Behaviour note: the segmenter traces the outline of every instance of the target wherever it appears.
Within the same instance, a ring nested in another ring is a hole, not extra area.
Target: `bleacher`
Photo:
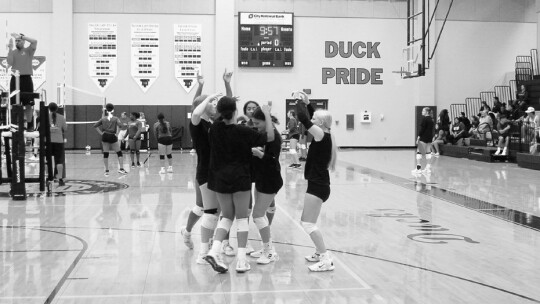
[[[484,101],[492,108],[494,97],[498,97],[501,102],[506,104],[511,100],[515,100],[517,95],[517,88],[524,84],[529,95],[529,105],[540,111],[540,74],[538,66],[538,53],[536,49],[530,50],[530,56],[517,56],[515,66],[515,80],[509,81],[508,85],[498,85],[494,87],[493,91],[486,91],[480,92],[478,97],[469,97],[465,99],[465,103],[459,104],[451,104],[449,111],[451,121],[463,112],[469,117],[477,115]],[[487,162],[505,161],[516,162],[521,167],[540,170],[540,153],[533,155],[529,153],[530,143],[533,138],[522,138],[521,125],[517,125],[512,128],[508,150],[509,152],[507,156],[494,155],[498,147],[493,143],[497,138],[480,140],[470,139],[466,139],[463,145],[440,145],[441,155],[468,159]]]

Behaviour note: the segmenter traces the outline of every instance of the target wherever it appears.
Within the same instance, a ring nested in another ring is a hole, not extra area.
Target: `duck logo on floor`
[[[129,188],[128,184],[107,181],[87,180],[65,180],[65,186],[59,186],[58,183],[53,183],[52,188],[52,196],[80,195],[112,192]],[[46,192],[39,191],[39,184],[35,183],[30,184],[26,184],[27,198],[36,197],[41,197],[46,196]],[[10,197],[9,193],[10,191],[10,184],[2,184],[0,187],[0,198],[5,197]]]

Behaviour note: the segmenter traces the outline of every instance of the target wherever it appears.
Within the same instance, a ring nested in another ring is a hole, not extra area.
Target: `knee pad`
[[[268,226],[269,226],[269,222],[266,216],[264,216],[262,217],[254,218],[253,220],[255,224],[259,231],[260,230],[261,230]]]
[[[109,158],[109,152],[103,152],[103,157],[105,158]]]
[[[194,206],[191,211],[192,212],[196,215],[200,217],[201,216],[202,216],[204,212],[202,208],[198,206]]]
[[[123,155],[122,151],[120,151],[116,153],[118,157],[123,157]]]
[[[170,159],[172,159],[172,154],[167,154],[167,158]]]
[[[218,209],[216,208],[212,208],[214,209],[208,209],[204,210],[204,213],[207,214],[213,214],[217,215],[217,213]]]
[[[421,160],[422,158],[422,154],[421,154],[418,152],[417,151],[416,158],[417,160]]]
[[[294,149],[290,148],[289,151],[290,154],[297,154],[296,149]]]
[[[306,149],[306,145],[305,144],[301,144],[300,147],[302,149]]]
[[[426,159],[429,160],[432,158],[431,154],[429,153],[427,154],[426,155]]]
[[[135,153],[135,150],[130,150],[130,153],[133,154]]]
[[[266,211],[268,213],[274,214],[276,210],[276,209],[275,205],[274,207],[268,207]]]
[[[249,231],[249,227],[248,218],[246,218],[236,219],[237,223],[237,231],[240,232],[247,232]]]
[[[212,231],[215,230],[218,224],[219,219],[217,215],[213,214],[209,214],[205,213],[202,217],[201,224],[201,226]]]
[[[160,160],[164,160],[165,158],[165,156],[163,155],[161,155],[159,156]]]
[[[318,229],[315,223],[303,222],[302,220],[301,224],[305,232],[309,235]]]
[[[225,231],[229,232],[229,231],[231,227],[233,222],[229,219],[224,217],[218,222],[216,229],[220,229],[220,228],[225,230]]]
[[[135,151],[136,155],[140,155],[140,151]]]

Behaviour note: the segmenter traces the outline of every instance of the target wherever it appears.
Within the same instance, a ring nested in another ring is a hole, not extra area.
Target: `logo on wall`
[[[34,56],[32,63],[33,73],[32,78],[34,86],[34,91],[36,91],[43,86],[46,81],[46,56]],[[11,69],[7,63],[7,57],[0,57],[0,88],[6,92],[9,88],[11,76]]]
[[[335,84],[358,84],[363,85],[365,84],[380,85],[384,84],[381,78],[383,73],[383,68],[374,68],[368,69],[360,67],[339,67],[335,68],[327,67],[322,67],[322,84],[327,84],[331,81],[335,81]],[[377,59],[381,58],[378,48],[380,46],[380,42],[366,42],[360,41],[354,42],[350,41],[346,42],[342,41],[337,42],[333,41],[325,41],[325,58],[335,58],[335,57],[347,59],[349,58],[354,59],[369,59],[373,58]]]
[[[59,186],[57,184],[53,187],[52,196],[81,195],[112,192],[129,188],[127,184],[105,181],[83,180],[65,180],[65,186]],[[39,184],[35,183],[26,184],[27,197],[40,197],[44,195],[39,189]],[[9,197],[10,187],[10,183],[0,185],[0,198]]]

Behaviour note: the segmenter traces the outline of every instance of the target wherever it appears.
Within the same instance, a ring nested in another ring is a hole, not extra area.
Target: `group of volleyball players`
[[[101,137],[103,152],[103,158],[105,169],[105,177],[110,175],[108,160],[110,151],[116,153],[118,157],[119,168],[118,173],[125,175],[128,173],[124,168],[123,161],[123,155],[121,145],[121,141],[127,141],[130,152],[131,168],[142,167],[140,160],[141,135],[144,130],[143,122],[140,119],[141,115],[137,112],[132,112],[128,120],[123,121],[114,115],[114,104],[108,103],[105,108],[102,118],[94,124],[94,127]],[[160,158],[161,166],[160,174],[169,173],[173,173],[172,160],[172,129],[169,122],[165,120],[164,114],[160,113],[157,117],[158,121],[154,125],[152,130],[158,142],[158,150]],[[168,160],[168,168],[165,170],[165,156]],[[127,119],[126,113],[122,113],[122,119]]]
[[[188,218],[188,225],[181,230],[186,244],[191,250],[194,246],[190,232],[200,216],[201,220],[200,231],[201,236],[199,253],[195,262],[199,264],[210,264],[215,271],[222,273],[229,271],[222,258],[222,253],[229,255],[232,249],[228,243],[228,236],[231,227],[236,220],[237,234],[236,271],[240,273],[249,271],[251,267],[247,256],[256,257],[258,264],[268,264],[279,260],[278,255],[272,243],[271,225],[275,209],[275,197],[283,185],[279,158],[281,150],[281,138],[273,123],[278,122],[270,113],[270,105],[259,106],[258,102],[248,101],[243,107],[245,116],[237,118],[237,98],[233,97],[229,84],[232,73],[225,72],[224,77],[227,94],[201,95],[204,82],[200,75],[198,79],[199,87],[194,100],[190,126],[190,132],[197,155],[196,179],[197,193],[196,206],[192,209]],[[315,253],[304,258],[308,261],[316,263],[308,267],[312,271],[329,271],[334,269],[334,264],[326,248],[322,235],[316,224],[322,205],[330,197],[330,183],[329,170],[334,169],[336,158],[336,146],[330,131],[332,120],[331,115],[326,111],[313,111],[306,93],[296,92],[292,95],[297,101],[296,113],[299,121],[312,136],[313,140],[306,158],[305,177],[308,182],[301,222],[303,228],[315,244]],[[248,249],[249,216],[258,228],[263,245],[261,250],[253,251]]]

